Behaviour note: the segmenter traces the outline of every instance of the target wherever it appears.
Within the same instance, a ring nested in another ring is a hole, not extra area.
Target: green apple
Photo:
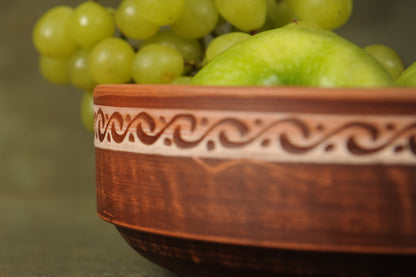
[[[408,87],[416,87],[416,62],[415,62],[409,66],[401,75],[397,81],[397,85],[399,86]]]
[[[198,85],[217,85],[266,86],[289,85],[325,87],[379,87],[394,86],[394,82],[387,70],[370,54],[362,48],[345,39],[331,31],[325,30],[312,23],[299,22],[289,24],[277,29],[263,32],[234,45],[216,57],[199,71],[194,77],[191,83]]]

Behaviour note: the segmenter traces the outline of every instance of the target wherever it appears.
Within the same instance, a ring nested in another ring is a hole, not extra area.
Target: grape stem
[[[215,31],[213,31],[209,34],[213,37],[211,38],[215,38],[219,36],[220,34],[216,32],[218,31],[213,30]]]
[[[201,66],[195,62],[193,61],[188,61],[184,60],[184,64],[185,66],[189,66],[191,70],[190,69],[189,75],[192,76],[193,76],[203,67]]]

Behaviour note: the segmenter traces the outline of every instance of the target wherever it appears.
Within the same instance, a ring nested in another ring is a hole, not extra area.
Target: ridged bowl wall
[[[295,275],[416,276],[416,89],[373,89],[266,88],[153,85],[101,85],[94,91],[97,200],[98,215],[103,219],[115,225],[127,242],[139,253],[153,262],[186,276],[264,276],[276,274]]]

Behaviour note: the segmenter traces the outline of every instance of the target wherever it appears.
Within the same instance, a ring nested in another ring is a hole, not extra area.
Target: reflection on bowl
[[[97,209],[100,217],[115,225],[127,242],[139,253],[153,262],[179,273],[192,276],[243,275],[257,276],[280,273],[288,275],[323,275],[392,274],[413,275],[416,268],[416,89],[346,89],[215,87],[159,85],[101,85],[94,91],[97,186]]]

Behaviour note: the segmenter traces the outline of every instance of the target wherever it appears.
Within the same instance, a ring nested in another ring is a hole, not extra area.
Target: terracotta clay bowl
[[[128,244],[146,258],[162,266],[186,276],[266,276],[275,274],[313,276],[416,276],[416,89],[355,89],[208,87],[161,85],[102,85],[94,91],[97,199],[98,213],[101,218],[115,225]]]

